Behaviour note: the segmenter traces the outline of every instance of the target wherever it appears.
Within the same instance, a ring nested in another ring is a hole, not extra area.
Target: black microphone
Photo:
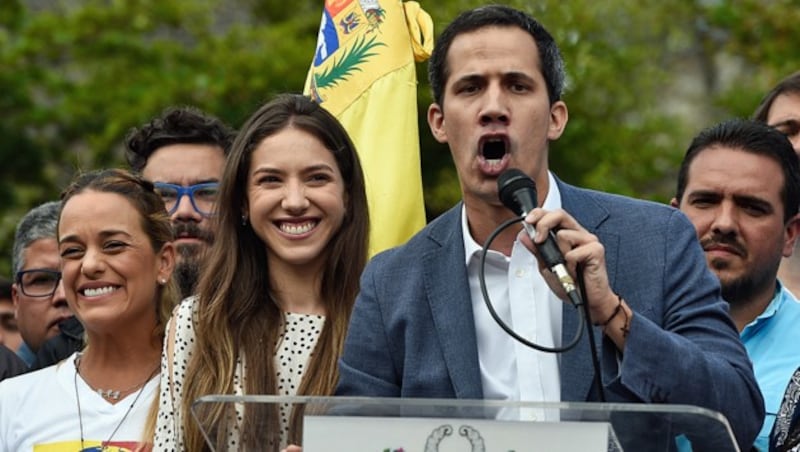
[[[499,198],[505,207],[524,217],[537,206],[537,193],[535,182],[519,169],[511,168],[500,174],[497,181]],[[554,232],[551,230],[544,242],[535,245],[546,266],[557,276],[561,284],[574,304],[580,304],[580,299],[577,295],[575,284],[565,267],[565,261],[563,255],[557,245]],[[532,242],[536,234],[534,227],[528,223],[523,221],[523,225]]]

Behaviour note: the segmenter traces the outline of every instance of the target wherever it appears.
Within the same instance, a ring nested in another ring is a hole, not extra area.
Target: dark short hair
[[[762,100],[753,115],[753,119],[766,123],[769,112],[776,98],[782,94],[791,93],[800,93],[800,71],[798,71],[785,78],[769,91]]]
[[[800,205],[800,161],[791,144],[785,135],[761,122],[743,119],[732,119],[708,128],[702,131],[693,139],[686,152],[679,171],[675,199],[680,203],[688,182],[688,174],[691,163],[700,153],[707,149],[717,146],[723,146],[754,154],[766,156],[780,165],[784,175],[784,184],[780,191],[784,207],[784,221],[787,221],[796,214]]]
[[[489,5],[476,8],[462,13],[444,29],[437,40],[428,65],[428,75],[434,100],[438,105],[443,105],[444,89],[451,70],[447,66],[447,55],[452,44],[457,36],[488,27],[518,27],[531,35],[535,42],[538,50],[542,73],[546,83],[549,100],[551,104],[562,98],[566,78],[563,59],[552,35],[537,21],[529,15],[521,11],[502,5]]]
[[[141,127],[132,129],[126,137],[126,157],[131,168],[135,173],[140,173],[146,165],[151,154],[161,147],[176,144],[197,144],[219,146],[227,156],[236,131],[220,120],[194,107],[185,106],[167,108],[161,115]]]

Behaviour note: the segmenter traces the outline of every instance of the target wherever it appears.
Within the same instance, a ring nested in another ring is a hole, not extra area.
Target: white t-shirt
[[[75,359],[78,354],[74,354],[61,363],[0,382],[0,452],[56,452],[81,450],[81,422],[83,426],[84,447],[100,446],[102,442],[115,451],[132,451],[140,445],[148,412],[157,392],[159,378],[152,378],[144,387],[136,403],[130,408],[140,391],[136,391],[114,404],[109,403],[84,382],[80,376],[76,376]],[[80,417],[76,393],[76,385],[80,403]]]

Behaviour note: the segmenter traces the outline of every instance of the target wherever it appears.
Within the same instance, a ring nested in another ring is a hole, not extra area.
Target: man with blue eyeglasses
[[[132,169],[154,184],[164,201],[172,221],[178,258],[175,274],[183,298],[194,294],[204,255],[214,240],[215,228],[213,218],[219,182],[221,180],[226,158],[236,132],[218,119],[192,107],[178,107],[168,109],[145,125],[131,130],[126,139],[128,161]]]

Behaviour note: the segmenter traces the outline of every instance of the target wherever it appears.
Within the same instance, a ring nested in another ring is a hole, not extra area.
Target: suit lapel
[[[483,395],[478,360],[475,328],[465,264],[465,257],[461,227],[461,203],[444,215],[431,230],[429,238],[434,243],[422,257],[426,291],[437,338],[441,346],[446,367],[457,398],[480,399]]]
[[[435,328],[435,334],[441,346],[446,366],[457,398],[483,398],[482,387],[477,354],[477,342],[466,271],[461,222],[461,203],[442,216],[431,230],[428,238],[434,243],[422,257],[422,263],[428,300]],[[613,288],[616,274],[619,236],[615,233],[600,228],[609,216],[609,211],[582,190],[567,185],[557,180],[561,194],[563,208],[588,230],[599,237],[604,246],[609,280]],[[586,331],[578,345],[561,356],[561,397],[563,401],[587,401],[594,375]],[[568,343],[577,331],[579,318],[575,308],[564,303],[562,327],[562,344]],[[602,349],[602,334],[597,328],[592,328],[599,357]]]
[[[614,286],[617,263],[618,241],[618,235],[604,230],[600,227],[609,217],[608,211],[583,191],[557,180],[562,200],[562,207],[569,213],[585,228],[590,232],[596,235],[604,246],[607,267],[610,285]],[[588,337],[585,331],[578,345],[573,349],[563,354],[561,358],[561,396],[563,401],[586,401],[593,383],[594,373]],[[562,343],[567,344],[573,337],[578,328],[579,317],[575,308],[565,303],[563,308],[562,335]],[[593,328],[587,332],[594,335],[597,355],[600,359],[603,340],[602,332],[597,328]]]

